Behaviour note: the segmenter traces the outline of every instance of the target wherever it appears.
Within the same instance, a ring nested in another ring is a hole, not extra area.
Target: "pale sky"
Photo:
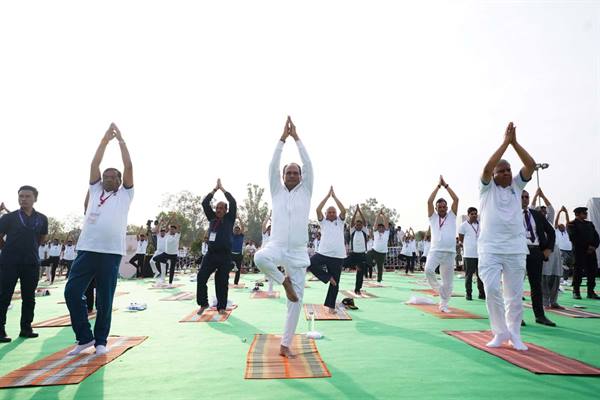
[[[517,138],[537,161],[551,164],[541,175],[541,185],[557,208],[564,203],[570,209],[600,195],[600,1],[566,1],[486,2],[280,1],[185,1],[103,2],[59,1],[3,2],[0,8],[0,113],[2,122],[0,200],[17,209],[17,188],[25,183],[36,186],[41,193],[36,209],[59,219],[82,213],[91,157],[111,120],[119,125],[133,158],[136,193],[128,220],[140,225],[157,213],[163,194],[187,190],[203,194],[212,189],[218,177],[241,203],[249,181],[268,188],[268,165],[287,115],[291,115],[312,159],[315,172],[314,205],[320,201],[332,183],[341,201],[354,204],[372,196],[398,210],[402,227],[427,228],[426,201],[441,172],[460,197],[459,212],[478,205],[478,181],[483,165],[502,140],[505,127],[511,119],[517,125]],[[102,166],[122,168],[117,143],[112,143]],[[283,162],[299,160],[292,141],[286,145]],[[507,156],[516,171],[521,165],[512,149]],[[535,192],[535,178],[528,190]]]

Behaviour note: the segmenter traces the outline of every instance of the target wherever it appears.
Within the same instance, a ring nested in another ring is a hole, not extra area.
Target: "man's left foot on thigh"
[[[291,351],[290,348],[282,345],[280,347],[280,355],[284,357],[286,357],[292,359],[296,357]]]
[[[600,298],[597,294],[592,292],[593,293],[588,293],[587,298],[590,299],[594,299],[599,300]]]
[[[552,327],[554,327],[557,325],[546,317],[542,317],[540,318],[536,318],[536,323],[541,324]]]
[[[38,333],[34,332],[30,329],[28,330],[21,330],[19,334],[19,337],[26,338],[36,338],[40,335]]]

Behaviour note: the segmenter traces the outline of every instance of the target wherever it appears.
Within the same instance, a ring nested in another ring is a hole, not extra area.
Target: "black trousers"
[[[47,258],[48,266],[51,266],[51,283],[53,283],[55,279],[56,271],[56,270],[59,265],[60,257],[58,256],[51,256]]]
[[[377,267],[377,282],[381,282],[383,273],[385,258],[386,260],[386,253],[380,253],[374,250],[370,251],[372,259],[376,262]]]
[[[63,262],[66,267],[67,271],[66,272],[66,277],[68,278],[71,266],[73,262],[73,260],[64,260],[63,258]]]
[[[529,254],[526,259],[526,267],[528,280],[530,285],[532,306],[536,319],[545,317],[543,306],[542,281],[543,255],[542,251],[540,250],[538,246],[529,246]]]
[[[145,254],[135,254],[128,262],[136,268],[136,276],[138,277],[142,277],[143,275],[142,271],[145,261]]]
[[[231,256],[232,261],[234,262],[237,268],[237,270],[235,273],[234,284],[236,285],[239,283],[240,277],[243,258],[243,254],[241,253],[232,253]]]
[[[412,272],[414,272],[415,261],[416,257],[414,256],[408,256],[404,255],[402,256],[404,259],[406,264],[405,265],[405,272],[407,275],[409,271]]]
[[[86,301],[87,309],[88,313],[92,312],[94,308],[95,303],[94,298],[94,290],[96,287],[96,282],[94,277],[88,286],[85,292]]]
[[[372,257],[371,251],[370,251],[366,253],[366,262],[364,270],[364,278],[367,278],[372,279],[373,275],[373,268],[374,260]]]
[[[573,290],[574,294],[580,294],[580,288],[584,274],[587,279],[587,291],[588,295],[594,294],[596,276],[598,265],[596,253],[588,254],[584,252],[575,252],[575,263],[573,277]]]
[[[356,271],[355,292],[360,291],[362,287],[364,278],[364,271],[366,267],[366,253],[359,253],[351,252],[348,256],[344,261],[343,265],[346,267],[356,267]]]
[[[3,329],[6,323],[6,315],[13,296],[17,281],[20,280],[21,296],[22,300],[21,305],[21,317],[20,326],[22,331],[31,331],[31,324],[34,318],[35,300],[35,293],[39,279],[39,265],[0,265],[0,329]]]
[[[165,269],[167,266],[167,262],[168,260],[170,265],[169,274],[169,284],[172,284],[174,277],[175,269],[178,259],[178,255],[174,254],[173,255],[165,253],[155,256],[153,259],[156,263],[158,270],[162,272],[160,263],[165,263]]]
[[[226,309],[228,294],[228,285],[229,273],[232,268],[232,261],[230,253],[221,254],[208,252],[203,258],[201,265],[197,274],[197,304],[202,307],[208,306],[207,282],[211,274],[215,271],[215,291],[217,299],[217,310]]]
[[[462,260],[464,260],[465,272],[466,270],[465,279],[465,287],[467,296],[472,296],[472,291],[473,275],[475,274],[477,281],[477,285],[479,296],[481,297],[485,296],[485,292],[483,283],[478,274],[478,258],[470,258],[466,257]]]
[[[317,253],[310,258],[311,263],[307,270],[314,274],[319,280],[326,284],[329,283],[329,287],[324,304],[326,307],[335,308],[337,296],[339,291],[339,287],[342,268],[344,263],[344,259],[325,256]],[[331,277],[336,281],[337,285],[333,286],[330,282]]]

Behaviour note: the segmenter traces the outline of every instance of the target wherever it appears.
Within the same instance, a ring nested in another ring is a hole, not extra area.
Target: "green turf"
[[[326,336],[316,343],[323,359],[332,373],[332,378],[285,380],[244,380],[246,354],[255,333],[281,333],[286,308],[284,299],[249,299],[251,282],[261,275],[242,275],[248,289],[230,289],[230,296],[239,306],[226,323],[178,323],[180,319],[195,308],[195,301],[164,302],[158,300],[174,292],[165,290],[148,290],[149,280],[120,281],[118,290],[131,293],[114,299],[119,310],[113,313],[112,335],[148,335],[149,339],[90,376],[78,385],[72,385],[0,390],[0,399],[138,399],[149,400],[201,398],[224,399],[337,399],[344,398],[369,399],[478,399],[487,398],[524,399],[528,398],[571,399],[599,398],[600,378],[536,375],[472,347],[443,333],[443,330],[488,330],[488,320],[442,320],[403,304],[412,295],[411,288],[418,288],[415,279],[387,272],[383,279],[391,288],[366,288],[380,298],[354,300],[361,309],[351,312],[354,321],[317,321],[316,328]],[[528,324],[522,331],[523,339],[548,348],[559,353],[600,367],[600,319],[576,319],[547,314],[559,325],[555,329],[535,324],[532,311],[526,308],[525,319]],[[0,346],[0,376],[73,344],[74,338],[71,328],[39,328],[40,338],[26,341],[19,339]],[[62,299],[62,284],[48,296],[37,299],[36,322],[67,313],[66,305],[56,303]],[[327,287],[319,282],[308,282],[310,288],[305,289],[305,302],[322,303]],[[481,300],[468,302],[463,298],[452,298],[450,305],[486,316],[485,305]],[[572,300],[569,291],[560,298],[563,305],[581,304],[588,306],[587,310],[600,312],[600,301]],[[19,301],[14,301],[15,308],[8,312],[7,331],[14,336],[18,333]],[[148,310],[129,314],[123,310],[130,301],[147,302]],[[354,274],[343,274],[341,286],[345,289],[353,289]],[[186,285],[178,290],[195,291],[195,283],[191,283],[188,276],[181,276],[179,282]],[[464,293],[464,280],[455,279],[455,292]],[[302,314],[297,332],[305,332],[309,327]],[[209,293],[213,293],[212,280],[209,284]]]

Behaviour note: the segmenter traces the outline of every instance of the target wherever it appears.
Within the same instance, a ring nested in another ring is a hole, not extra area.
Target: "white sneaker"
[[[96,355],[103,355],[108,353],[109,349],[107,346],[99,345],[97,346],[96,347]]]
[[[78,345],[73,349],[67,353],[67,356],[72,356],[80,354],[83,350],[92,346],[95,344],[95,341],[93,340],[89,342],[84,344],[80,344]]]

